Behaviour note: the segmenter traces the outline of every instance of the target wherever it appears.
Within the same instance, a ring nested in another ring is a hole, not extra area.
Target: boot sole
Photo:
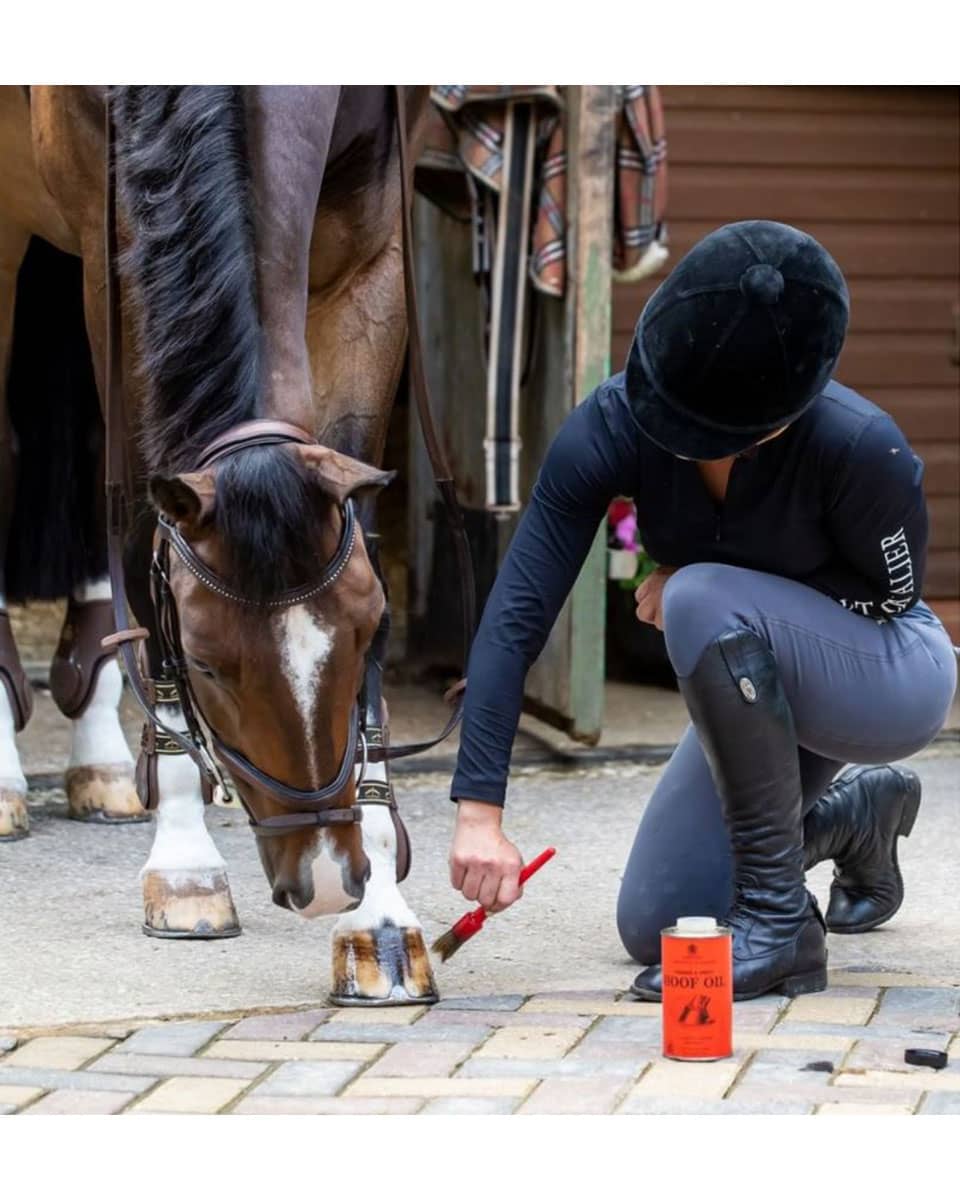
[[[734,993],[733,1002],[748,1001],[767,994],[780,994],[792,998],[800,995],[824,991],[827,987],[827,971],[824,967],[814,971],[791,977],[770,986],[747,993]],[[662,1003],[662,993],[647,989],[636,989],[632,986],[628,992],[639,1000],[658,1003]]]
[[[901,821],[893,841],[892,860],[899,887],[899,898],[895,906],[870,921],[855,925],[839,926],[827,923],[828,932],[843,935],[857,934],[870,931],[889,921],[897,912],[902,904],[904,896],[904,887],[898,861],[898,838],[910,836],[918,814],[921,798],[921,790],[916,779],[911,779],[901,815]]]

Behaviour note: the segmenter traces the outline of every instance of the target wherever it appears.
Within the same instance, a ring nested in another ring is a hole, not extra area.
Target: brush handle
[[[463,916],[455,927],[459,935],[473,936],[481,928],[488,913],[481,905]],[[529,863],[522,868],[519,877],[519,882],[521,886],[556,854],[555,848],[551,847],[545,850]]]
[[[534,874],[547,862],[556,854],[556,849],[551,846],[542,852],[534,859],[523,867],[519,875],[519,885],[524,885],[529,879]]]

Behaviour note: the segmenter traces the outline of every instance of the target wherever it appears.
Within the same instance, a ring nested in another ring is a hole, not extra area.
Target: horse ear
[[[198,531],[212,519],[215,500],[215,480],[212,472],[197,472],[168,477],[154,476],[149,483],[149,492],[152,503],[169,520],[178,525],[185,534]]]
[[[324,493],[342,504],[350,497],[364,490],[383,487],[390,483],[397,472],[382,470],[324,446],[297,446],[296,451]]]

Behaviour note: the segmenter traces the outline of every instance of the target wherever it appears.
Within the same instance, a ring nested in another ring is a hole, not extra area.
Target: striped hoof
[[[148,937],[207,940],[239,936],[241,929],[224,871],[169,871],[152,870],[143,872],[142,882],[145,916],[143,931]]]
[[[372,1007],[435,1003],[439,996],[421,931],[416,928],[402,928],[387,922],[375,930],[335,935],[333,950],[333,986],[329,999],[334,1005]]]
[[[28,836],[30,822],[25,797],[22,793],[6,789],[0,786],[0,842],[13,841],[19,840]]]
[[[88,822],[111,824],[139,823],[150,820],[150,815],[142,806],[136,792],[133,768],[127,765],[74,767],[67,771],[65,781],[68,803],[68,815],[71,819]]]

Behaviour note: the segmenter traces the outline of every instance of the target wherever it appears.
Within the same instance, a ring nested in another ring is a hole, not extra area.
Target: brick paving
[[[366,1115],[687,1114],[960,1115],[960,985],[950,980],[877,972],[834,971],[827,992],[795,999],[767,996],[734,1007],[734,1057],[720,1062],[695,1064],[665,1060],[660,1053],[660,1009],[611,990],[452,997],[431,1008],[344,1009],[318,1008],[159,1022],[113,1021],[66,1030],[0,1030],[0,1114],[345,1114]],[[908,1046],[947,1050],[951,1060],[944,1070],[907,1065],[902,1058]]]

